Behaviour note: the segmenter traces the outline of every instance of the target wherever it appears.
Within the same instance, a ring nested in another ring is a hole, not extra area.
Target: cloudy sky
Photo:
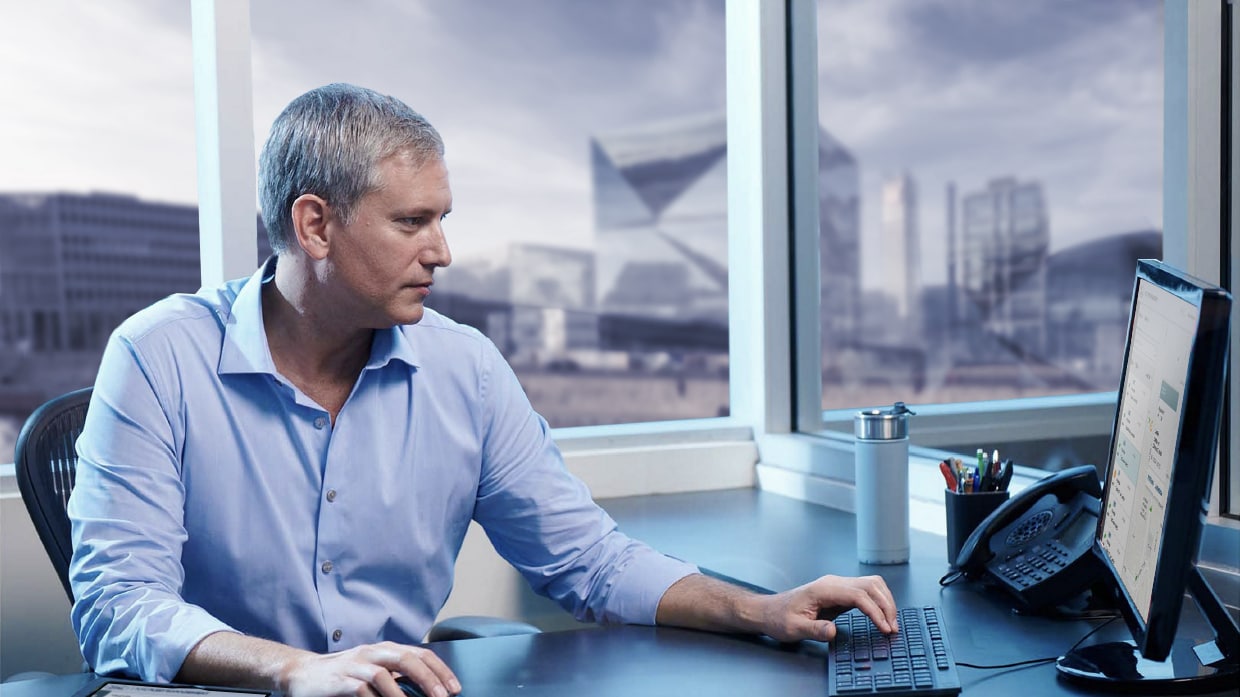
[[[512,239],[589,248],[593,244],[588,137],[651,121],[721,110],[724,104],[723,0],[526,1],[252,0],[254,111],[258,145],[283,104],[306,89],[332,81],[356,82],[400,97],[435,123],[445,136],[456,201],[448,230],[458,259],[497,253]],[[993,2],[978,0],[820,0],[819,32],[821,121],[860,161],[865,241],[874,239],[879,216],[876,204],[883,179],[906,170],[918,183],[926,281],[941,282],[945,186],[951,180],[965,193],[1000,175],[1041,181],[1050,204],[1053,248],[1125,230],[1161,227],[1161,3],[1151,0]],[[143,198],[192,203],[196,197],[189,3],[166,0],[42,0],[0,9],[0,85],[7,107],[0,111],[0,191],[103,190],[137,194]],[[881,275],[881,256],[872,253],[864,273],[871,284]]]
[[[873,240],[879,223],[878,194],[884,179],[908,171],[918,187],[924,279],[940,283],[944,278],[946,183],[954,181],[959,195],[984,188],[989,179],[1004,176],[1041,181],[1049,208],[1053,251],[1109,234],[1161,227],[1162,75],[1162,3],[1155,0],[1040,0],[1028,2],[994,2],[986,0],[823,0],[819,14],[820,120],[861,162],[864,242]],[[868,254],[865,275],[872,284],[879,277],[880,255]]]

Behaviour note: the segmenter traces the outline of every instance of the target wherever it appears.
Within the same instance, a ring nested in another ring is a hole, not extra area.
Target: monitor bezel
[[[1174,640],[1190,572],[1196,564],[1199,544],[1208,509],[1210,485],[1217,452],[1228,345],[1230,297],[1225,290],[1155,260],[1138,260],[1134,289],[1111,443],[1104,480],[1104,488],[1093,551],[1107,569],[1117,591],[1118,604],[1136,644],[1145,658],[1157,661],[1167,658]],[[1144,620],[1114,565],[1101,546],[1101,536],[1105,523],[1124,384],[1127,374],[1137,296],[1143,281],[1157,286],[1199,307],[1199,318],[1189,360],[1167,500],[1163,536],[1149,604],[1148,620]]]

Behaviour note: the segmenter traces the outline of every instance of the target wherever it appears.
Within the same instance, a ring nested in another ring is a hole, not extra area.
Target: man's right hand
[[[387,642],[361,646],[328,655],[307,654],[293,661],[285,672],[284,689],[289,697],[350,697],[355,696],[406,697],[396,680],[400,675],[415,684],[429,697],[446,697],[457,694],[462,690],[455,675],[439,657],[428,649]]]
[[[281,689],[288,697],[407,697],[397,681],[398,677],[415,685],[428,697],[448,697],[462,691],[459,681],[443,660],[426,648],[387,642],[360,646],[336,653],[318,654],[266,640],[230,632],[216,632],[205,637],[189,653],[176,677],[177,682]]]

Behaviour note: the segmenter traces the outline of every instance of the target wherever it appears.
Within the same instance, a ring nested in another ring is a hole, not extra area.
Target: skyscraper
[[[1044,356],[1047,343],[1046,282],[1049,241],[1049,224],[1042,187],[1039,182],[1018,182],[1014,177],[992,179],[985,189],[964,195],[961,203],[960,276],[958,283],[963,302],[968,303],[970,314],[979,317],[982,330],[998,342],[977,342],[976,347],[988,346],[989,355],[973,355],[974,359],[991,359],[1006,355],[1023,358]]]
[[[917,196],[915,183],[908,173],[903,173],[884,182],[881,193],[881,254],[883,262],[883,290],[895,300],[896,321],[904,338],[909,339],[920,334],[920,247],[917,220]]]
[[[819,226],[822,346],[824,357],[824,369],[838,358],[840,348],[855,346],[861,333],[860,232],[860,196],[859,169],[855,157],[825,129],[819,129]]]

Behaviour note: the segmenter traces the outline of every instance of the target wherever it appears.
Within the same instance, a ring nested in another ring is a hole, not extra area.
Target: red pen
[[[940,463],[939,467],[945,479],[947,489],[954,492],[957,491],[957,481],[947,460],[944,460]]]

